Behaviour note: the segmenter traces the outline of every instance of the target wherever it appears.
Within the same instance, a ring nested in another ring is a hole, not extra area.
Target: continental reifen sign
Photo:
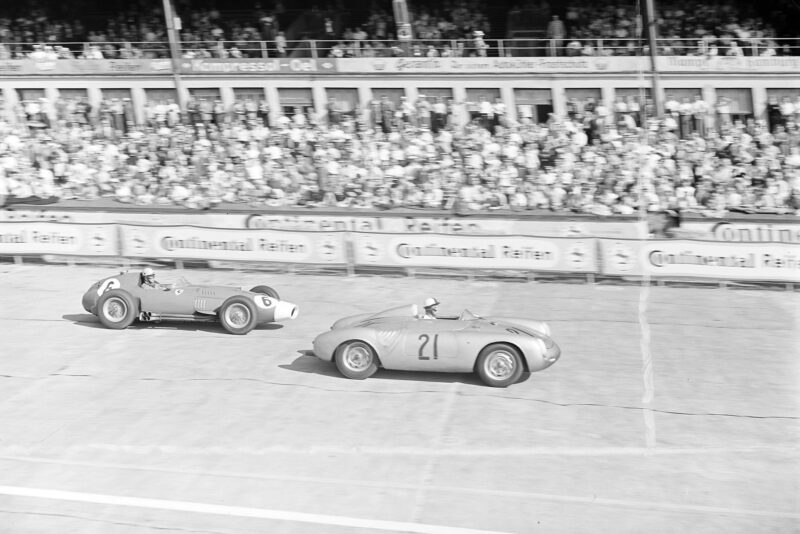
[[[343,234],[339,233],[281,231],[209,228],[188,226],[146,226],[120,225],[122,255],[130,257],[193,259],[231,261],[259,261],[268,262],[345,264],[345,259]]]
[[[597,268],[594,240],[578,238],[559,238],[499,235],[398,234],[391,233],[351,233],[356,264],[398,267],[421,267],[516,270],[561,272],[596,272]]]
[[[743,280],[800,282],[800,245],[779,243],[738,243],[693,240],[616,240],[602,239],[600,263],[602,274],[625,276],[687,277],[723,280]]]
[[[710,240],[735,243],[777,243],[800,244],[800,220],[788,219],[769,221],[760,220],[750,221],[738,219],[709,221],[689,219],[682,220],[680,228],[681,236],[694,239]]]

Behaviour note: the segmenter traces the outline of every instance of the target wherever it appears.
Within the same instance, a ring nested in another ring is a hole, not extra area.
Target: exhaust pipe
[[[289,302],[281,301],[276,303],[274,314],[274,321],[277,322],[296,319],[299,313],[299,309],[298,306]]]

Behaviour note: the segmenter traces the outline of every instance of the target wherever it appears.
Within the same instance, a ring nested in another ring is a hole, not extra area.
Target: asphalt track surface
[[[215,325],[176,324],[107,330],[81,308],[80,297],[88,286],[114,268],[3,264],[0,271],[0,533],[162,533],[376,533],[380,532],[489,533],[797,532],[800,527],[798,432],[800,380],[800,294],[785,291],[650,287],[644,317],[651,342],[642,344],[639,286],[496,282],[376,277],[342,277],[194,270],[183,273],[192,282],[251,286],[266,283],[300,306],[300,318],[284,325],[262,327],[246,336],[231,336]],[[308,355],[312,339],[339,317],[422,300],[431,294],[441,299],[443,313],[468,308],[478,313],[528,315],[548,321],[564,355],[554,366],[504,390],[485,387],[473,375],[380,372],[368,381],[341,378],[334,366]],[[170,281],[181,273],[161,270],[160,279]]]

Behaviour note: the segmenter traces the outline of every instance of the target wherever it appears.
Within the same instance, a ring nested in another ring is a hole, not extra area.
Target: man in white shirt
[[[719,123],[717,128],[721,129],[730,126],[731,122],[731,100],[725,97],[720,97],[716,105]]]
[[[796,111],[794,105],[788,97],[783,97],[780,106],[780,112],[783,117],[784,123],[792,120],[792,116]]]
[[[437,133],[442,130],[444,130],[447,124],[447,106],[442,96],[437,96],[432,108],[432,132]]]
[[[506,126],[505,118],[506,112],[506,107],[501,98],[496,96],[494,103],[492,107],[493,115],[493,125],[492,132],[495,133],[497,126]]]
[[[481,123],[481,126],[491,131],[492,123],[494,119],[494,115],[492,103],[487,100],[483,95],[479,99],[479,111]]]
[[[669,94],[665,103],[665,110],[667,113],[677,117],[680,103],[674,96],[674,95]]]
[[[692,105],[692,111],[694,131],[699,133],[701,137],[705,136],[707,116],[709,108],[707,103],[702,99],[701,95],[695,95]]]

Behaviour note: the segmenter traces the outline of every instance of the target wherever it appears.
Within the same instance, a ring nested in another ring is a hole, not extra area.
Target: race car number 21
[[[418,353],[418,360],[430,360],[431,357],[425,355],[425,348],[430,340],[430,336],[427,334],[421,334],[418,338],[421,342]],[[435,334],[433,337],[432,354],[434,360],[438,359],[438,341],[439,335]]]

